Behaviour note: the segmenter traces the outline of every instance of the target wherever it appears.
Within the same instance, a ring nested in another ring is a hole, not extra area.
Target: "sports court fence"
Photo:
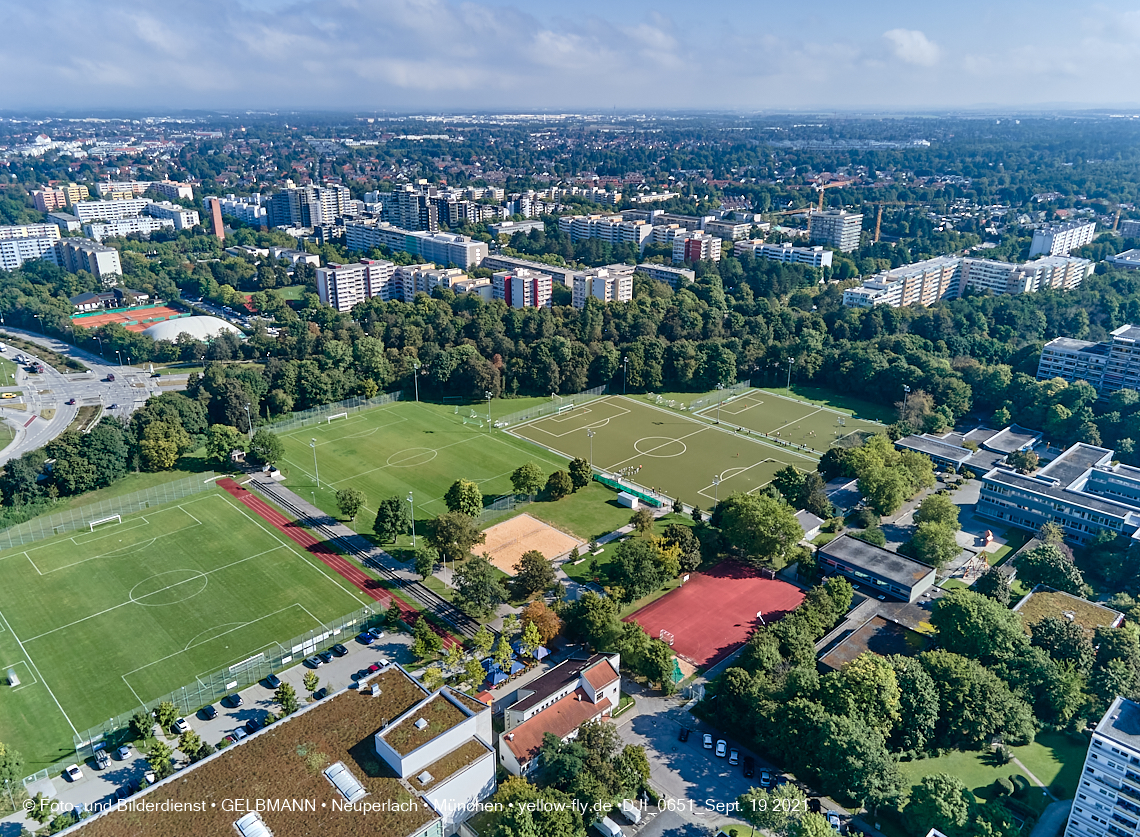
[[[720,390],[715,391],[701,398],[690,402],[687,408],[690,412],[695,412],[717,404],[725,402],[752,388],[750,380],[745,380]]]
[[[533,499],[530,495],[512,494],[505,494],[498,497],[491,503],[484,506],[480,513],[479,523],[483,524],[503,514],[530,503]]]
[[[41,516],[0,531],[0,551],[48,538],[61,534],[88,528],[89,524],[119,515],[131,514],[211,490],[216,476],[212,471],[156,486],[117,498],[110,499],[49,515]]]
[[[299,428],[316,424],[330,416],[342,413],[352,413],[388,404],[401,400],[401,391],[379,394],[371,398],[354,397],[330,404],[322,405],[302,411],[295,412],[286,417],[267,425],[267,429],[277,434],[286,433]]]
[[[534,406],[528,409],[504,416],[494,420],[494,426],[498,428],[508,427],[524,422],[572,409],[599,398],[604,395],[607,386],[603,385],[576,394],[552,398],[550,402],[545,402]]]
[[[101,743],[109,753],[133,738],[130,729],[131,717],[141,709],[149,712],[165,701],[173,702],[179,716],[190,716],[206,705],[214,703],[227,695],[244,688],[289,665],[294,664],[319,651],[327,644],[342,642],[343,638],[385,620],[387,603],[383,600],[352,612],[286,642],[271,643],[235,664],[211,674],[196,678],[194,682],[147,702],[143,705],[74,736],[75,755],[24,779],[25,786],[50,775],[58,775],[68,763],[80,763],[93,756],[94,747]]]

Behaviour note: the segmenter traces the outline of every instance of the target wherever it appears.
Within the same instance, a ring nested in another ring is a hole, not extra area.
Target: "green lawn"
[[[890,425],[897,420],[897,414],[894,408],[822,387],[799,385],[793,382],[791,396],[798,399],[846,412],[855,417]],[[787,387],[779,386],[762,388],[767,392],[788,396]]]
[[[51,509],[51,513],[82,507],[103,501],[113,499],[211,470],[210,464],[205,461],[205,449],[183,455],[179,462],[179,468],[170,471],[129,473],[123,478],[107,487],[72,497]]]
[[[1079,735],[1075,736],[1061,732],[1043,732],[1037,736],[1033,744],[1011,748],[1015,756],[1039,779],[1052,789],[1056,784],[1063,793],[1063,798],[1072,798],[1077,787],[1089,744],[1088,739]]]
[[[0,356],[0,386],[15,386],[15,379],[16,365],[14,361],[4,356]]]
[[[561,530],[571,533],[588,542],[611,532],[627,524],[632,514],[632,510],[617,503],[617,493],[593,480],[588,486],[563,499],[553,502],[539,501],[526,506],[523,511]]]
[[[0,663],[17,671],[22,686],[6,690],[0,705],[0,728],[5,742],[24,754],[28,774],[67,756],[78,733],[258,654],[280,661],[282,651],[279,645],[370,602],[335,573],[218,489],[176,503],[153,508],[95,530],[38,542],[0,554]],[[240,669],[232,677],[243,683]]]
[[[992,785],[996,779],[1017,774],[1026,775],[1016,764],[998,765],[992,762],[988,753],[979,751],[953,751],[941,757],[900,762],[899,767],[904,777],[915,788],[924,776],[941,773],[957,776],[978,799],[988,801],[993,798]],[[1025,762],[1027,767],[1044,782],[1049,782],[1063,771],[1068,776],[1068,768],[1063,768],[1053,760],[1053,754],[1061,754],[1067,759],[1071,754],[1071,748],[1056,751],[1051,745],[1035,743],[1026,747],[1011,748],[1015,756]],[[1025,777],[1033,786],[1021,801],[1038,813],[1052,800],[1045,797],[1028,776]],[[1079,774],[1084,756],[1083,749],[1073,765],[1074,773]],[[1030,752],[1034,765],[1023,758],[1022,751]],[[1075,779],[1066,790],[1070,797],[1075,789]],[[1045,775],[1037,774],[1034,764],[1040,766]]]
[[[609,585],[608,569],[613,559],[614,551],[620,541],[614,540],[602,546],[600,554],[593,556],[583,549],[582,554],[585,559],[573,565],[564,564],[563,569],[569,577],[582,583],[594,581],[596,577],[601,585]],[[691,527],[695,525],[690,516],[669,514],[657,520],[654,526],[654,534],[661,535],[668,524],[677,523]],[[631,513],[629,509],[623,509],[626,519],[611,528],[610,532],[628,523]],[[597,574],[591,573],[591,564],[594,559],[598,562]]]

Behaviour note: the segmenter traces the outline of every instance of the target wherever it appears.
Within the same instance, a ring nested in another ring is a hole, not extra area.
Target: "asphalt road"
[[[19,353],[43,362],[44,373],[29,373],[22,365],[17,369],[15,386],[0,387],[0,391],[22,391],[25,410],[9,408],[0,400],[0,417],[16,429],[15,440],[0,453],[0,465],[48,442],[63,433],[74,419],[82,406],[100,406],[106,415],[115,415],[125,420],[152,395],[160,391],[160,379],[154,379],[140,368],[112,363],[57,340],[16,329],[0,328],[0,343],[6,334],[14,334],[26,341],[47,347],[58,353],[76,358],[89,367],[87,372],[62,374],[30,352],[8,344],[1,355],[13,361]],[[44,411],[54,410],[54,416],[43,418]],[[105,380],[111,373],[117,378],[113,383]],[[76,400],[74,406],[66,403],[72,399]]]

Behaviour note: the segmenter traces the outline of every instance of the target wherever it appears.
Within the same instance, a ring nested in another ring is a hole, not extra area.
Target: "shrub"
[[[1015,788],[1013,796],[1023,798],[1030,789],[1030,782],[1026,777],[1020,774],[1012,774],[1010,778]]]
[[[1014,790],[1014,786],[1010,779],[1003,777],[999,777],[994,783],[994,794],[998,797],[1009,796],[1013,794]]]

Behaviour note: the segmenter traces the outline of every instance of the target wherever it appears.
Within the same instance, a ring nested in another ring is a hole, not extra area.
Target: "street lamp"
[[[413,493],[409,491],[407,499],[411,507],[411,518],[412,542],[413,549],[415,549],[416,545],[415,523],[414,514],[414,504]]]
[[[593,463],[593,437],[596,435],[594,430],[587,427],[586,434],[590,441],[590,466],[592,471]]]
[[[252,441],[253,434],[252,429],[252,425],[250,413],[250,409],[251,405],[248,403],[245,404],[245,409],[247,416],[247,428],[250,440]]]
[[[41,329],[41,334],[46,337],[46,333],[44,329],[43,320],[42,316],[40,314],[36,314],[32,316],[34,316],[39,322]]]
[[[795,361],[791,358],[789,358],[788,363],[787,391],[790,397],[790,380],[792,372],[792,367]]]
[[[629,360],[628,357],[623,357],[622,361],[624,370],[623,375],[623,395],[625,395],[627,391],[628,375],[628,364]]]
[[[120,350],[115,350],[115,352],[118,358],[118,362],[120,363],[120,368],[122,372],[123,367],[122,356]]]
[[[720,420],[721,400],[718,400],[717,407],[717,423],[719,426]],[[716,385],[716,389],[718,392],[723,389],[723,384],[719,383]]]
[[[488,430],[492,429],[491,428],[491,405],[492,395],[493,395],[491,391],[485,391],[484,397],[488,400],[488,417],[487,421],[488,425]]]
[[[313,451],[314,463],[314,469],[317,487],[320,487],[319,474],[316,451],[316,439],[312,437],[310,445]]]
[[[421,365],[418,361],[413,360],[413,367],[414,371],[413,375],[415,388],[415,400],[418,404],[418,371]]]
[[[712,480],[714,487],[714,507],[719,504],[719,486],[721,479],[719,475],[715,475]]]
[[[908,397],[911,390],[910,385],[903,385],[904,394],[903,411],[903,417],[905,421]]]
[[[101,357],[103,357],[104,356],[102,344],[101,339],[100,337],[96,335],[95,338],[99,344]]]

